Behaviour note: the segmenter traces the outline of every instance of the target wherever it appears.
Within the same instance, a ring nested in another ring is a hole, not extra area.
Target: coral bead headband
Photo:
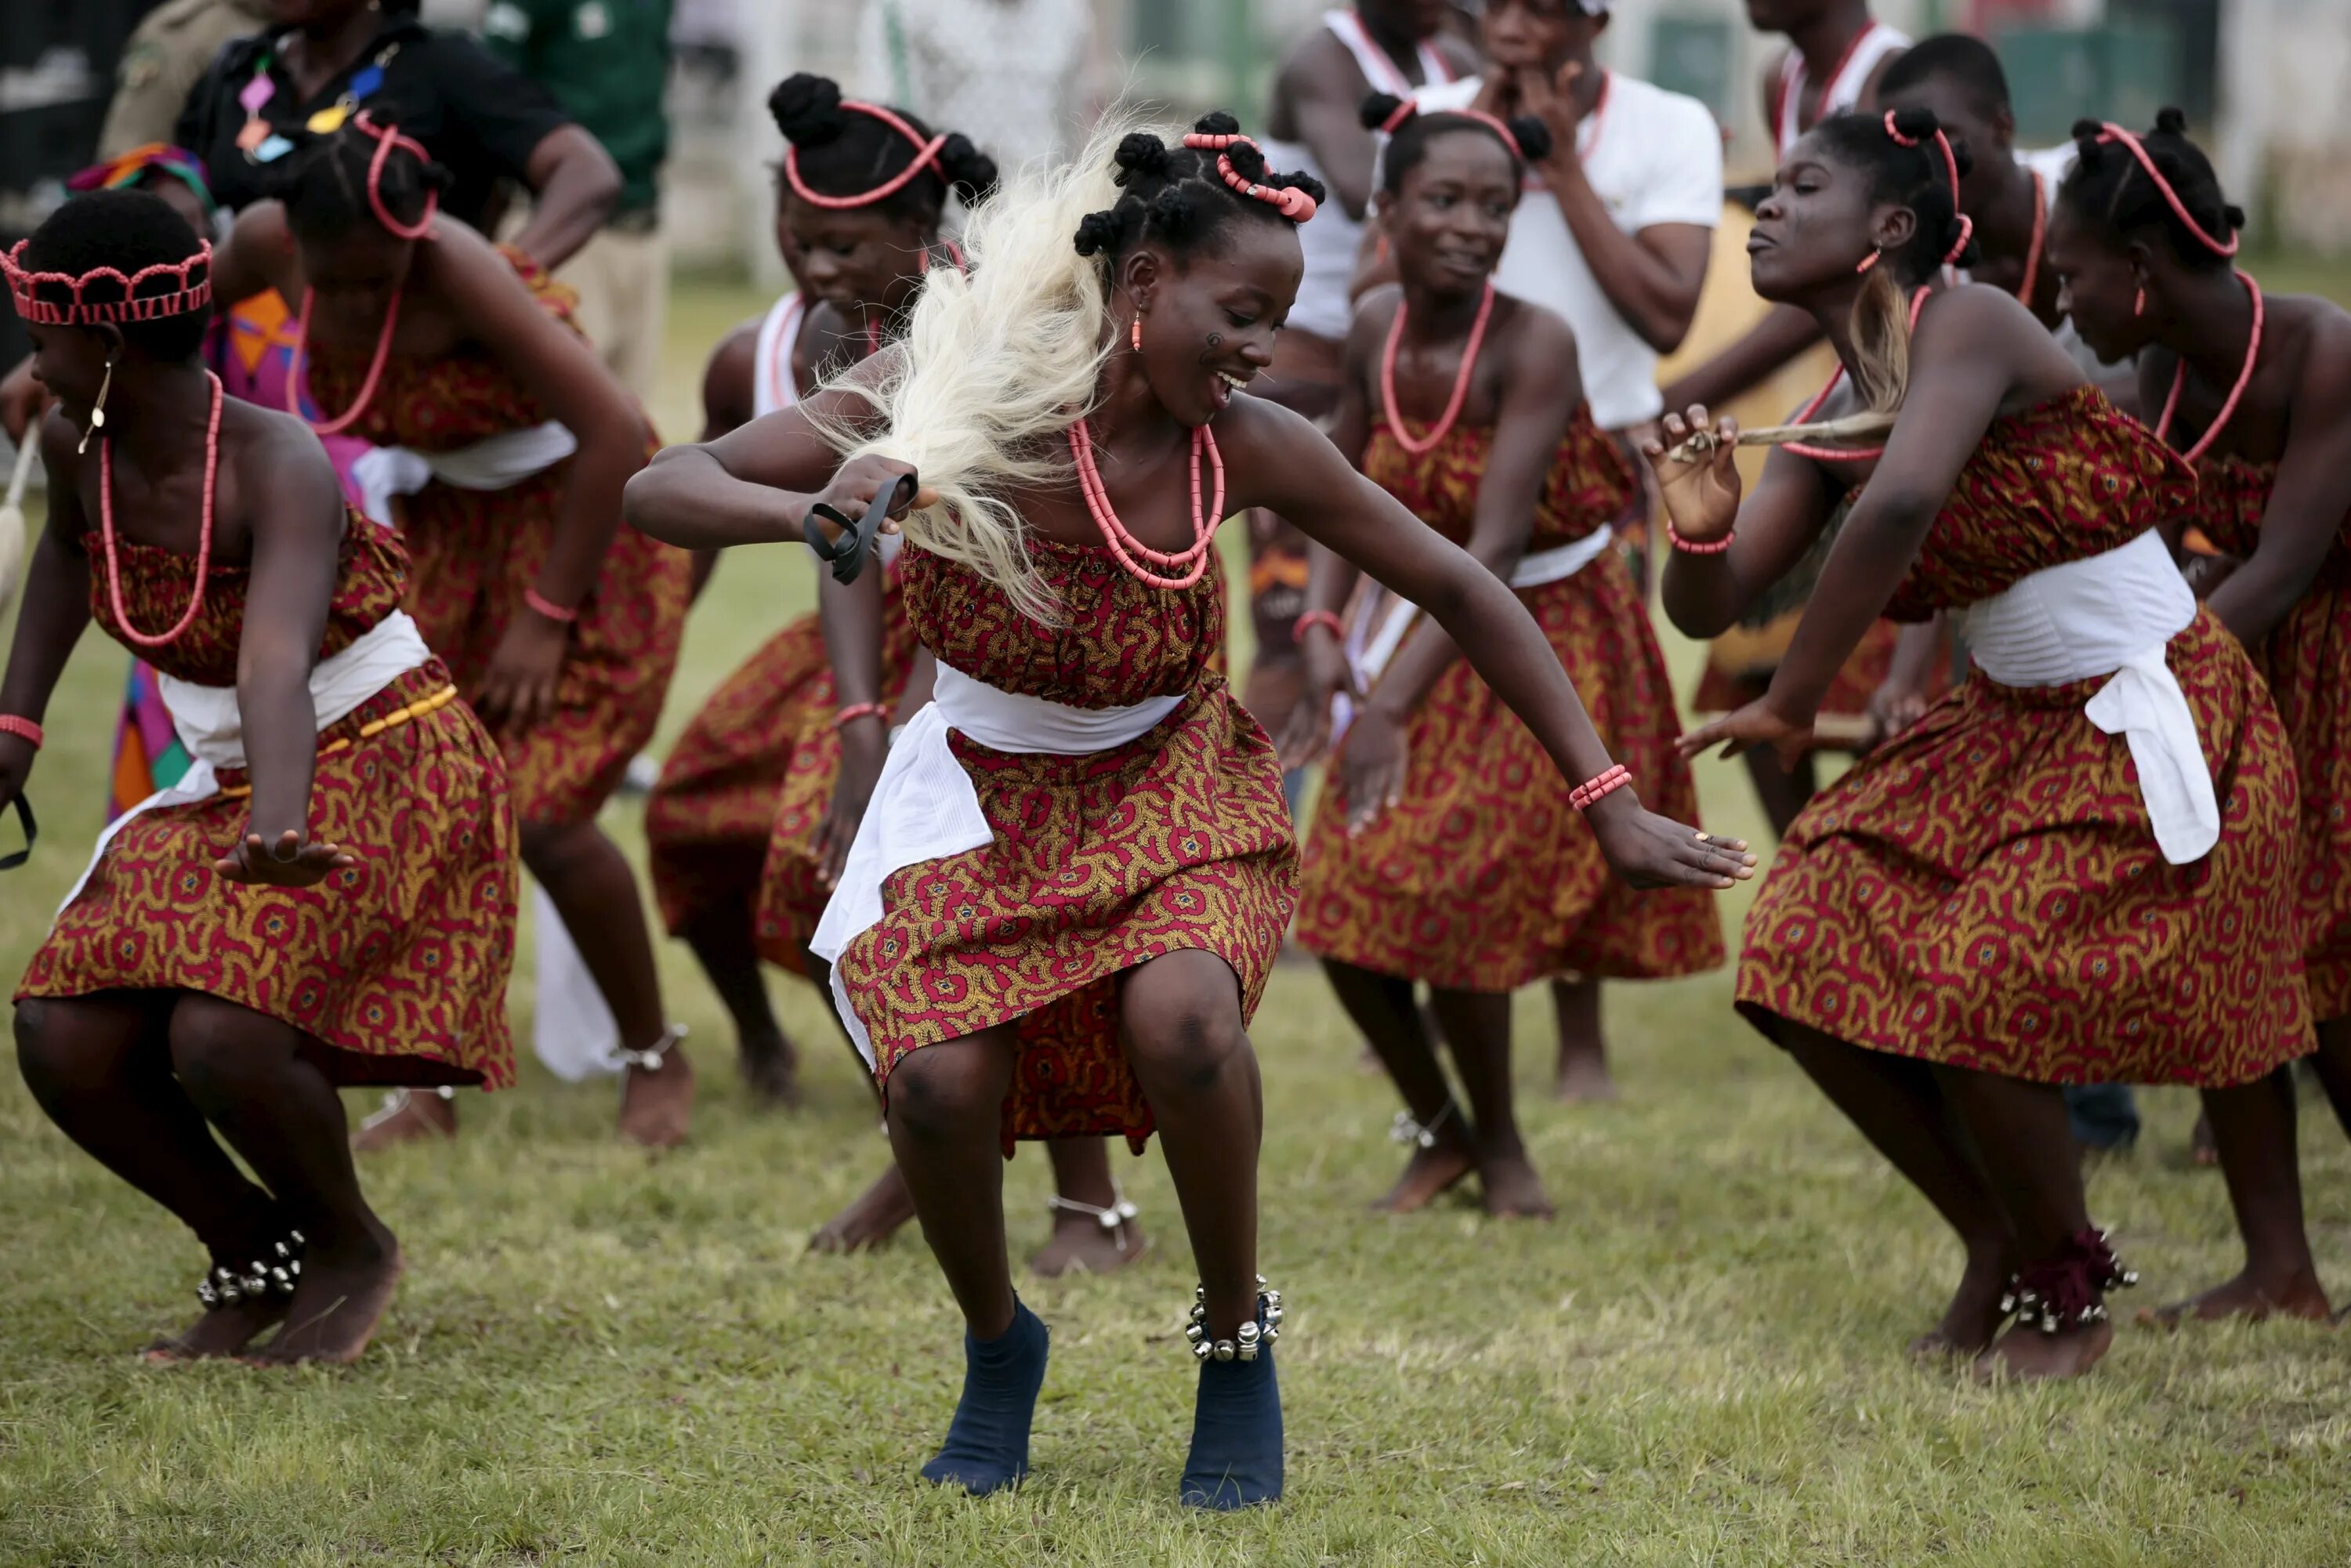
[[[437,213],[438,194],[427,185],[423,214],[413,225],[397,221],[381,195],[381,175],[394,148],[411,152],[422,166],[429,162],[429,154],[421,144],[401,132],[396,126],[377,124],[364,110],[353,116],[350,124],[358,131],[375,140],[377,146],[368,167],[367,192],[371,209],[381,225],[396,237],[412,241],[426,235]]]
[[[1485,111],[1471,107],[1437,111],[1448,115],[1473,120],[1491,130],[1510,152],[1523,163],[1526,160],[1522,148],[1506,121]],[[1378,127],[1383,134],[1392,135],[1407,121],[1416,117],[1420,111],[1417,105],[1406,99]]]
[[[2141,166],[2179,221],[2204,246],[2220,256],[2233,256],[2239,250],[2239,237],[2232,234],[2224,241],[2215,237],[2191,214],[2137,137],[2123,126],[2105,121],[2095,141],[2099,144],[2116,144],[2125,148]]]
[[[1959,177],[1955,152],[1945,132],[1938,127],[1932,135],[1945,166],[1959,226],[1958,237],[1942,259],[1944,266],[1954,266],[1965,253],[1972,238],[1972,220],[1959,209]],[[1921,139],[1907,135],[1897,129],[1896,111],[1888,110],[1884,117],[1884,127],[1890,140],[1904,148],[1917,148]]]
[[[152,265],[128,275],[110,266],[100,266],[78,276],[58,272],[28,272],[21,265],[22,253],[31,241],[27,238],[0,256],[0,274],[5,274],[17,315],[27,322],[53,326],[86,326],[102,323],[143,322],[207,308],[213,296],[210,272],[213,252],[208,241],[201,241],[198,252],[179,263]],[[181,287],[169,293],[133,298],[140,286],[156,277],[176,277]],[[120,299],[88,300],[84,290],[103,280],[121,289]],[[61,285],[72,291],[70,300],[37,298],[38,288]]]
[[[1183,145],[1194,151],[1216,151],[1217,171],[1227,185],[1239,193],[1276,207],[1284,216],[1300,225],[1311,219],[1317,209],[1315,199],[1304,191],[1294,187],[1277,188],[1255,182],[1239,173],[1231,162],[1228,149],[1239,144],[1257,150],[1255,141],[1244,135],[1194,132],[1184,136]]]
[[[905,120],[886,106],[843,99],[839,106],[842,110],[863,114],[882,121],[916,149],[914,157],[905,168],[883,183],[862,193],[841,197],[818,192],[810,187],[799,173],[797,147],[788,146],[782,163],[789,183],[797,195],[815,206],[838,210],[869,205],[895,194],[928,167],[951,187],[954,183],[939,162],[938,155],[948,137],[944,131],[926,140]]]

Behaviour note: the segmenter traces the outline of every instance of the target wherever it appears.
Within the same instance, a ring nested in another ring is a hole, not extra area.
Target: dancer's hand
[[[828,892],[834,890],[886,760],[889,733],[882,724],[863,719],[847,726],[841,732],[842,755],[832,800],[815,836],[819,884]]]
[[[1702,405],[1692,405],[1685,413],[1666,413],[1657,433],[1641,445],[1658,481],[1661,497],[1676,533],[1685,542],[1698,546],[1711,543],[1728,535],[1734,526],[1744,486],[1735,464],[1736,421],[1729,416],[1714,422]],[[1682,459],[1669,455],[1674,448],[1694,434],[1708,434],[1715,443],[1710,453]]]
[[[298,888],[313,886],[335,871],[358,865],[356,858],[336,844],[304,840],[298,832],[289,829],[281,835],[274,852],[258,833],[248,833],[214,863],[215,873],[225,880],[246,884]]]
[[[1331,741],[1333,699],[1342,692],[1358,697],[1351,670],[1337,637],[1320,626],[1309,628],[1301,645],[1304,673],[1300,694],[1276,740],[1281,767],[1286,770],[1307,767],[1322,758]]]
[[[1336,779],[1346,814],[1347,831],[1351,836],[1366,830],[1383,810],[1400,804],[1408,765],[1408,751],[1403,722],[1375,704],[1367,702],[1359,708],[1341,747],[1336,765]]]
[[[910,464],[867,455],[852,460],[837,469],[830,485],[817,498],[848,517],[861,518],[877,497],[908,477],[917,477],[917,487],[911,500],[893,507],[879,531],[897,533],[899,521],[909,511],[934,506],[939,497],[935,490],[919,486],[917,470]],[[820,523],[837,542],[841,530],[820,517]]]
[[[29,355],[0,379],[0,431],[5,431],[12,445],[22,444],[27,430],[33,428],[47,402],[46,391],[32,377]]]
[[[569,626],[526,608],[514,614],[486,670],[474,706],[487,724],[517,731],[528,729],[551,716],[555,710],[559,680],[569,641]]]
[[[1698,887],[1720,890],[1752,877],[1757,861],[1742,841],[1712,835],[1646,810],[1628,786],[1604,798],[1584,814],[1613,872],[1619,879],[1634,888]]]
[[[1722,743],[1721,756],[1727,759],[1758,747],[1770,748],[1784,765],[1792,767],[1813,749],[1813,727],[1810,720],[1798,721],[1780,714],[1768,695],[1680,736],[1676,744],[1683,758],[1692,758],[1718,743]]]
[[[1576,153],[1577,130],[1582,116],[1574,106],[1573,94],[1584,68],[1580,62],[1571,61],[1562,66],[1555,75],[1537,67],[1510,72],[1516,90],[1518,112],[1540,120],[1550,132],[1552,143],[1552,162],[1572,167],[1579,164]]]
[[[1869,698],[1865,711],[1875,731],[1865,751],[1901,734],[1922,717],[1930,701],[1921,682],[1898,674],[1881,683]]]

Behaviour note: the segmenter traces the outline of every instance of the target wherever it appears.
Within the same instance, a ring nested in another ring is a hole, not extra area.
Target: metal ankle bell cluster
[[[2046,1334],[2108,1321],[2109,1313],[2098,1297],[2106,1291],[2137,1285],[2139,1275],[2118,1260],[2104,1230],[2089,1228],[2068,1238],[2056,1257],[2031,1265],[2012,1275],[2001,1303],[2001,1311]]]
[[[661,1071],[669,1051],[687,1038],[689,1031],[684,1024],[673,1022],[666,1026],[661,1039],[653,1045],[642,1051],[616,1047],[611,1054],[615,1066],[639,1069],[650,1072]]]
[[[307,1242],[299,1229],[291,1229],[286,1239],[273,1244],[269,1257],[255,1260],[241,1270],[216,1264],[199,1283],[196,1292],[207,1310],[233,1306],[247,1300],[260,1300],[270,1295],[291,1297],[301,1272],[300,1255]]]
[[[1107,1207],[1097,1207],[1054,1194],[1047,1197],[1047,1207],[1054,1213],[1065,1211],[1092,1216],[1103,1230],[1111,1235],[1118,1250],[1123,1253],[1128,1246],[1123,1228],[1139,1218],[1139,1207],[1113,1186],[1114,1202]]]
[[[1394,1143],[1412,1145],[1424,1151],[1437,1147],[1438,1132],[1455,1111],[1454,1102],[1448,1097],[1446,1105],[1426,1124],[1417,1122],[1408,1111],[1397,1113],[1392,1124],[1389,1136]]]
[[[1258,1275],[1258,1316],[1240,1324],[1233,1338],[1211,1340],[1206,1327],[1205,1284],[1196,1286],[1196,1299],[1183,1333],[1197,1361],[1255,1362],[1262,1347],[1270,1346],[1280,1336],[1283,1310],[1280,1291],[1269,1289],[1265,1276]]]

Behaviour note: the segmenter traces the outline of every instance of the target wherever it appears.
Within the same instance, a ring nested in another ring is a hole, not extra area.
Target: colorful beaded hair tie
[[[100,323],[144,322],[207,308],[213,297],[210,272],[213,252],[208,241],[200,241],[199,251],[180,263],[152,265],[128,275],[110,266],[100,266],[78,276],[66,273],[26,271],[20,261],[28,238],[0,256],[0,273],[5,276],[17,315],[26,322],[53,326],[87,326]],[[133,298],[140,286],[157,277],[176,278],[182,287],[172,292]],[[122,298],[89,301],[83,297],[88,287],[104,281],[120,287]],[[70,300],[37,298],[37,289],[63,286],[73,294]]]
[[[2116,144],[2125,148],[2147,173],[2173,213],[2196,239],[2219,256],[2233,256],[2239,250],[2239,237],[2232,234],[2224,242],[2215,237],[2192,215],[2136,134],[2117,123],[2103,122],[2095,141],[2101,144]]]
[[[895,175],[863,193],[845,197],[820,193],[810,188],[799,172],[797,146],[787,146],[782,166],[789,183],[799,197],[817,206],[831,209],[849,209],[874,204],[895,194],[927,167],[935,171],[945,183],[954,183],[937,157],[948,138],[944,131],[926,140],[903,116],[885,106],[844,98],[838,106],[844,111],[861,113],[882,121],[916,149],[913,161]]]
[[[1959,208],[1959,177],[1955,152],[1945,132],[1938,126],[1932,134],[1945,166],[1959,228],[1958,238],[1942,258],[1943,266],[1955,266],[1964,255],[1972,239],[1972,219]],[[1896,111],[1886,110],[1883,122],[1886,134],[1896,144],[1907,148],[1917,148],[1922,139],[1907,135],[1896,126]]]
[[[1518,139],[1506,121],[1483,110],[1472,107],[1432,111],[1475,121],[1492,131],[1514,156],[1525,162],[1525,155]],[[1380,132],[1392,136],[1401,127],[1421,112],[1416,103],[1407,98],[1400,102],[1379,127]]]
[[[1192,132],[1183,137],[1183,145],[1194,151],[1216,151],[1217,172],[1230,188],[1244,195],[1273,206],[1291,221],[1301,224],[1311,220],[1318,208],[1315,199],[1306,192],[1292,186],[1278,188],[1252,181],[1238,172],[1229,159],[1228,149],[1238,144],[1257,149],[1255,141],[1246,135]]]

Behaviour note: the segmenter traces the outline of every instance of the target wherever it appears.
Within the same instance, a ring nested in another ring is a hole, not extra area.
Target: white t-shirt
[[[1585,176],[1622,231],[1631,235],[1660,224],[1716,227],[1723,201],[1722,141],[1714,118],[1698,100],[1610,71],[1598,107],[1579,124],[1577,144]],[[1553,195],[1531,175],[1494,281],[1502,292],[1552,309],[1565,319],[1575,335],[1583,387],[1596,423],[1615,431],[1650,420],[1663,409],[1656,374],[1658,355],[1616,311],[1593,277]],[[1474,102],[1480,85],[1477,78],[1420,89],[1415,99],[1426,110],[1462,109]]]

